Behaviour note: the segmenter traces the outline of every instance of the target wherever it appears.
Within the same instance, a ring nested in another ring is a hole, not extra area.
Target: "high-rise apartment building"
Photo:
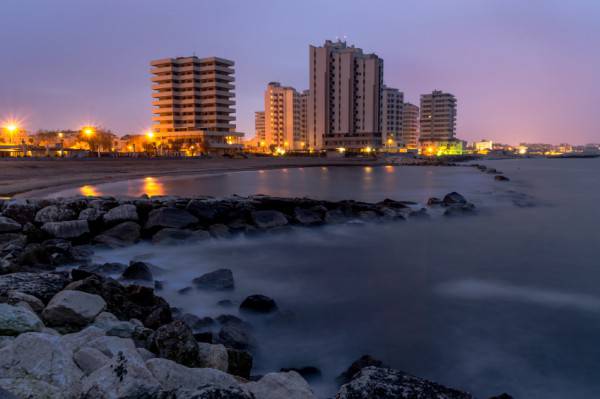
[[[154,135],[155,144],[163,146],[176,144],[180,148],[194,148],[194,153],[221,150],[241,149],[240,139],[244,134],[235,132],[235,125],[234,62],[217,57],[203,58],[192,56],[156,60],[151,62],[152,84]]]
[[[418,149],[419,131],[419,107],[413,104],[404,101],[402,112],[403,113],[401,135],[400,140],[406,149],[413,150]]]
[[[454,95],[440,91],[434,91],[430,94],[421,95],[420,105],[420,142],[433,142],[450,141],[455,139],[456,129],[457,101]]]
[[[268,146],[275,146],[276,148],[288,150],[297,150],[302,149],[304,145],[301,128],[301,96],[294,88],[282,86],[279,82],[271,82],[268,85],[264,95],[265,109],[265,140]]]
[[[320,149],[346,148],[355,150],[375,148],[381,146],[381,98],[383,86],[383,60],[374,54],[364,54],[362,50],[341,41],[326,41],[322,47],[309,46],[309,68],[310,82],[308,104],[308,143],[311,148]]]
[[[264,143],[266,142],[265,131],[265,112],[263,111],[258,111],[256,112],[255,113],[255,136],[259,144]]]
[[[384,86],[382,93],[381,122],[381,132],[382,142],[385,148],[397,147],[403,143],[399,142],[401,138],[402,124],[403,93],[397,89]]]
[[[300,96],[300,115],[301,131],[302,149],[308,149],[308,112],[309,90],[304,90]]]

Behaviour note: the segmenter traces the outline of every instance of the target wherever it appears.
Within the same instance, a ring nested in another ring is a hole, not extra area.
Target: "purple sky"
[[[470,141],[483,138],[510,143],[529,141],[585,143],[600,140],[600,1],[500,0],[381,1],[321,0],[284,1],[120,0],[1,0],[0,42],[2,50],[0,76],[0,121],[14,115],[24,120],[28,131],[43,128],[77,128],[88,121],[108,127],[121,134],[141,132],[151,126],[149,61],[158,58],[188,55],[228,57],[236,62],[236,89],[238,130],[254,135],[253,111],[262,109],[263,90],[268,81],[278,81],[301,90],[308,87],[308,45],[346,36],[348,42],[385,58],[385,84],[403,90],[407,101],[418,103],[419,95],[437,88],[458,96],[458,136]]]

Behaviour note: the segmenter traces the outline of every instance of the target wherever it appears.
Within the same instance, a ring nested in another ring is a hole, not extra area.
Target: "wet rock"
[[[16,303],[23,302],[27,303],[31,308],[34,312],[38,313],[42,311],[44,307],[43,302],[38,298],[32,295],[24,293],[17,291],[9,291],[7,294],[7,299],[9,304],[15,305]]]
[[[84,292],[71,290],[63,290],[54,296],[43,311],[42,316],[47,325],[52,326],[65,326],[82,327],[87,325],[93,321],[96,316],[106,308],[106,303],[102,297]]]
[[[220,370],[226,372],[228,371],[228,352],[224,345],[220,344],[216,344],[204,343],[197,343],[199,352],[198,355],[198,363],[199,367],[206,367],[215,369]]]
[[[109,361],[110,362],[84,378],[82,385],[82,396],[87,399],[96,398],[101,399],[124,398],[157,398],[161,388],[159,383],[145,366],[144,362],[129,353],[120,353]]]
[[[139,219],[136,206],[132,204],[124,204],[118,206],[111,209],[103,215],[103,219],[105,223],[113,225],[128,221],[137,222]]]
[[[42,225],[41,230],[52,237],[58,238],[73,239],[79,238],[90,233],[89,227],[87,221],[83,220],[70,220],[72,221],[53,222],[49,222]]]
[[[443,205],[443,203],[444,203],[442,199],[436,197],[432,197],[428,199],[427,204],[429,206]]]
[[[207,231],[201,230],[194,231],[174,228],[165,228],[160,230],[153,236],[152,241],[154,244],[167,245],[172,245],[203,241],[208,239],[212,236]]]
[[[113,227],[94,238],[95,243],[107,245],[112,248],[117,248],[132,245],[139,241],[141,235],[140,232],[140,227],[137,223],[129,221],[130,222],[124,222]]]
[[[97,349],[91,347],[87,347],[79,350],[74,353],[73,358],[74,361],[81,370],[87,375],[95,371],[103,366],[110,361],[110,358]]]
[[[29,222],[33,222],[34,220],[37,209],[35,205],[31,204],[26,200],[16,199],[17,200],[12,200],[7,203],[3,211],[4,216],[14,220],[22,225]]]
[[[199,367],[199,348],[193,336],[192,330],[182,321],[176,320],[157,329],[151,338],[151,350],[155,351],[159,356],[176,362],[189,367]]]
[[[207,368],[189,368],[170,360],[161,358],[157,358],[146,361],[146,367],[159,382],[162,388],[167,391],[173,391],[181,389],[195,390],[201,387],[205,387],[209,386],[213,388],[224,389],[240,389],[240,384],[233,376],[219,370]],[[228,396],[223,396],[223,398],[228,398]],[[216,395],[215,399],[220,397]],[[213,398],[209,396],[206,398]]]
[[[255,397],[261,399],[277,399],[281,398],[296,399],[317,399],[307,382],[296,372],[291,371],[289,372],[269,373],[256,382],[250,382],[246,384],[246,389],[255,395]]]
[[[372,366],[374,367],[383,368],[387,367],[383,362],[368,355],[363,355],[358,359],[351,364],[348,369],[347,369],[336,378],[336,382],[341,385],[347,383],[363,368]]]
[[[0,303],[0,335],[5,336],[16,336],[23,333],[30,332],[40,332],[44,326],[42,322],[34,312],[23,307]]]
[[[272,298],[262,295],[250,295],[241,303],[239,308],[241,312],[255,313],[260,314],[266,314],[274,312],[278,310],[278,307],[276,303]]]
[[[475,213],[475,207],[473,204],[469,203],[465,203],[465,204],[449,206],[444,212],[444,216],[452,217],[456,216],[469,215]]]
[[[343,211],[339,209],[335,209],[333,210],[327,211],[325,215],[325,222],[329,224],[338,224],[343,223],[348,220],[347,219],[347,218]]]
[[[32,273],[20,272],[0,276],[0,295],[5,295],[10,291],[18,291],[26,294],[33,295],[39,298],[44,302],[49,301],[53,296],[64,288],[69,282],[68,274],[63,272],[49,273]]]
[[[4,233],[17,232],[21,230],[22,228],[21,224],[14,220],[10,218],[2,216],[0,216],[0,233]]]
[[[99,264],[85,265],[80,267],[79,269],[91,273],[103,275],[121,274],[127,267],[127,265],[120,263],[112,262],[108,262],[110,263]]]
[[[473,399],[473,396],[465,392],[453,389],[391,369],[374,367],[370,366],[362,369],[352,379],[352,381],[342,386],[336,395],[336,399],[367,399],[376,398],[399,399],[421,398],[424,399]]]
[[[219,209],[215,201],[206,200],[198,199],[191,199],[185,208],[200,221],[199,222],[205,225],[210,225],[216,222],[218,218],[219,214]]]
[[[166,207],[162,207],[151,211],[148,216],[148,219],[145,225],[145,229],[150,230],[161,228],[175,228],[182,229],[198,223],[198,219],[190,213],[185,210],[176,208]]]
[[[494,175],[494,180],[499,181],[509,181],[511,180],[507,177],[502,175],[496,175],[495,177]]]
[[[183,321],[187,325],[195,332],[205,329],[209,328],[215,325],[215,321],[212,318],[208,317],[201,318],[195,315],[189,313],[185,313],[176,316],[175,319]]]
[[[204,274],[201,276],[196,278],[192,281],[196,287],[196,288],[206,290],[230,290],[234,288],[234,283],[233,274],[230,269],[220,269]]]
[[[102,221],[104,216],[105,212],[97,208],[86,208],[79,213],[78,218],[80,220],[84,220],[89,222],[90,223],[98,223]]]
[[[323,221],[321,215],[317,212],[309,209],[297,208],[294,211],[294,217],[297,222],[303,225],[314,225],[321,224]]]
[[[230,374],[241,377],[246,379],[250,379],[250,375],[253,365],[253,358],[250,352],[244,350],[240,350],[229,348],[227,349],[228,359],[228,367],[227,372]]]
[[[35,216],[34,221],[41,224],[49,222],[59,222],[68,221],[76,219],[76,215],[74,211],[68,208],[56,206],[57,205],[51,205],[41,209],[37,212]]]
[[[462,205],[467,203],[466,199],[460,194],[456,192],[452,192],[448,194],[447,194],[442,201],[443,205],[446,206],[458,205]]]
[[[153,281],[153,276],[149,266],[146,263],[138,261],[132,261],[128,267],[124,270],[121,277],[125,280],[134,280],[149,281]]]
[[[288,221],[286,217],[282,212],[271,210],[262,210],[258,211],[255,211],[251,213],[252,220],[256,226],[262,229],[268,229],[280,226],[284,226],[288,224]]]
[[[409,215],[412,218],[416,218],[427,219],[430,217],[428,213],[426,208],[420,208],[419,210],[410,212]]]
[[[209,230],[211,236],[215,238],[222,239],[227,239],[232,237],[232,235],[228,226],[223,224],[212,224],[214,225],[210,225]]]
[[[221,324],[223,324],[218,334],[218,342],[229,348],[244,350],[250,349],[255,347],[256,343],[252,333],[252,328],[249,324],[238,319],[240,321],[235,321],[231,320]]]

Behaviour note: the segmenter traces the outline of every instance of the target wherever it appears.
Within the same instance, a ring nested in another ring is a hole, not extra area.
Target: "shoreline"
[[[51,193],[87,184],[99,184],[143,178],[149,176],[155,177],[164,176],[197,176],[222,173],[277,169],[286,168],[353,166],[357,167],[386,165],[386,159],[333,159],[304,157],[306,158],[260,158],[238,159],[176,159],[93,159],[71,160],[18,160],[4,161],[0,173],[0,198],[26,198],[43,197]]]

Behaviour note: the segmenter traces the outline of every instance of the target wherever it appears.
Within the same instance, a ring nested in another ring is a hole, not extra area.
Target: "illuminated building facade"
[[[287,151],[304,149],[305,142],[305,138],[302,133],[301,112],[301,96],[294,88],[282,86],[277,82],[271,82],[267,86],[264,96],[265,112],[265,140],[267,146]]]
[[[382,93],[381,122],[381,135],[383,146],[388,149],[395,148],[403,145],[401,134],[402,130],[403,105],[404,95],[397,89],[384,86]]]

